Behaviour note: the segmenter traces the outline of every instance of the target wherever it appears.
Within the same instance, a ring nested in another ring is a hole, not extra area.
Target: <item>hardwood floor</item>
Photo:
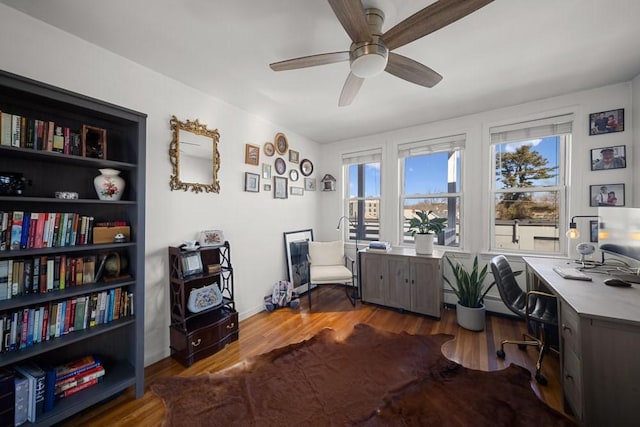
[[[350,304],[341,288],[322,285],[313,295],[313,309],[310,313],[307,308],[307,297],[301,298],[301,309],[283,308],[270,313],[262,312],[245,320],[240,323],[240,338],[218,353],[187,368],[170,358],[165,359],[145,368],[145,395],[135,401],[132,389],[111,400],[95,406],[69,419],[61,425],[66,426],[156,426],[161,424],[165,410],[163,402],[148,387],[159,378],[171,375],[189,376],[218,371],[251,356],[257,355],[282,346],[309,338],[325,327],[329,327],[337,331],[340,337],[347,337],[356,323],[366,323],[378,328],[394,332],[405,331],[412,334],[451,334],[455,338],[443,344],[442,351],[445,356],[469,368],[490,371],[502,369],[513,363],[526,367],[532,372],[531,386],[537,395],[555,409],[562,411],[558,358],[552,351],[546,356],[543,365],[543,373],[548,380],[548,386],[540,387],[533,378],[537,353],[533,348],[523,351],[512,345],[505,348],[506,360],[497,359],[495,355],[502,339],[519,339],[526,328],[523,322],[499,316],[488,315],[485,332],[471,332],[457,326],[454,309],[444,309],[440,320],[384,308],[358,302],[355,308]]]

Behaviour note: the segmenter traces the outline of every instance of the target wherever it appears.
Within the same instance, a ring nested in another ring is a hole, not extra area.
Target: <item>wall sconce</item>
[[[566,237],[567,237],[572,240],[577,239],[580,237],[580,233],[577,228],[577,225],[575,221],[576,218],[599,218],[599,216],[595,215],[576,215],[578,216],[573,216],[569,225],[569,228],[566,233]]]

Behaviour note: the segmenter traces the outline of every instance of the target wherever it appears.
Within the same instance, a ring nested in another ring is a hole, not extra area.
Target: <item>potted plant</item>
[[[415,238],[416,252],[418,254],[433,254],[433,235],[441,232],[446,227],[447,219],[435,216],[432,211],[419,210],[415,212],[415,216],[410,219],[409,228]]]
[[[484,289],[484,282],[488,272],[488,264],[478,272],[478,257],[475,255],[472,269],[469,273],[462,264],[458,262],[454,265],[450,258],[446,257],[447,261],[451,268],[455,282],[455,286],[445,275],[444,280],[451,288],[457,296],[456,314],[458,324],[464,328],[475,331],[480,331],[484,329],[485,325],[485,307],[483,302],[485,296],[495,283],[495,281]]]
[[[454,264],[449,257],[445,257],[451,268],[455,281],[455,285],[445,276],[443,277],[445,281],[451,288],[457,296],[456,313],[458,324],[464,328],[475,331],[480,331],[484,329],[485,325],[485,313],[484,298],[491,288],[495,285],[495,280],[485,287],[485,280],[488,273],[488,265],[485,265],[480,271],[478,265],[478,258],[476,254],[473,262],[473,266],[470,272],[465,269],[464,265],[458,262]],[[518,275],[522,271],[518,271],[513,274]]]

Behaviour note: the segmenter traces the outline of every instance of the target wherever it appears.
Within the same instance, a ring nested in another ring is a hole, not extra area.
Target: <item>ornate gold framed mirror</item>
[[[198,193],[203,191],[219,193],[220,187],[218,179],[218,173],[220,166],[220,157],[218,149],[219,133],[217,129],[209,130],[204,124],[200,124],[198,120],[182,122],[178,120],[176,116],[172,116],[170,123],[173,135],[169,150],[169,154],[173,169],[173,173],[170,179],[170,190],[188,190]]]

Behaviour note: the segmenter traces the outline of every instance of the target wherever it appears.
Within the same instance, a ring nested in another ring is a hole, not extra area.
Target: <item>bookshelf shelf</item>
[[[73,285],[68,281],[63,289],[33,286],[32,293],[14,292],[10,298],[0,290],[0,319],[14,319],[15,313],[26,313],[83,297],[118,292],[133,298],[132,315],[31,343],[23,349],[9,351],[0,342],[0,369],[7,369],[22,363],[45,361],[54,367],[94,353],[104,362],[106,373],[102,382],[57,402],[51,411],[40,414],[32,425],[52,425],[133,386],[136,399],[144,394],[144,343],[145,171],[146,115],[141,113],[6,72],[0,71],[0,118],[19,117],[23,137],[16,146],[11,146],[13,137],[0,139],[0,171],[6,173],[20,173],[27,181],[23,194],[16,195],[0,187],[0,214],[17,212],[55,214],[66,219],[65,226],[80,216],[90,218],[96,222],[123,221],[130,227],[131,242],[122,243],[68,245],[82,241],[67,237],[66,246],[61,246],[65,236],[61,231],[57,247],[32,248],[39,245],[22,245],[30,249],[4,250],[0,247],[0,266],[16,263],[36,264],[36,260],[69,259],[97,261],[105,254],[115,252],[119,260],[126,259],[128,265],[119,280]],[[102,168],[118,169],[127,186],[120,201],[99,201],[92,181]],[[106,130],[106,156],[86,157],[75,155],[79,135],[84,126]],[[43,123],[53,124],[64,129],[64,152],[56,152],[44,143],[39,145],[38,125]],[[55,199],[55,191],[77,192],[80,198],[73,200]],[[4,128],[5,120],[0,120],[0,137]],[[7,241],[6,230],[0,244]],[[121,299],[112,296],[106,300],[116,301]],[[5,284],[4,293],[13,290]]]

